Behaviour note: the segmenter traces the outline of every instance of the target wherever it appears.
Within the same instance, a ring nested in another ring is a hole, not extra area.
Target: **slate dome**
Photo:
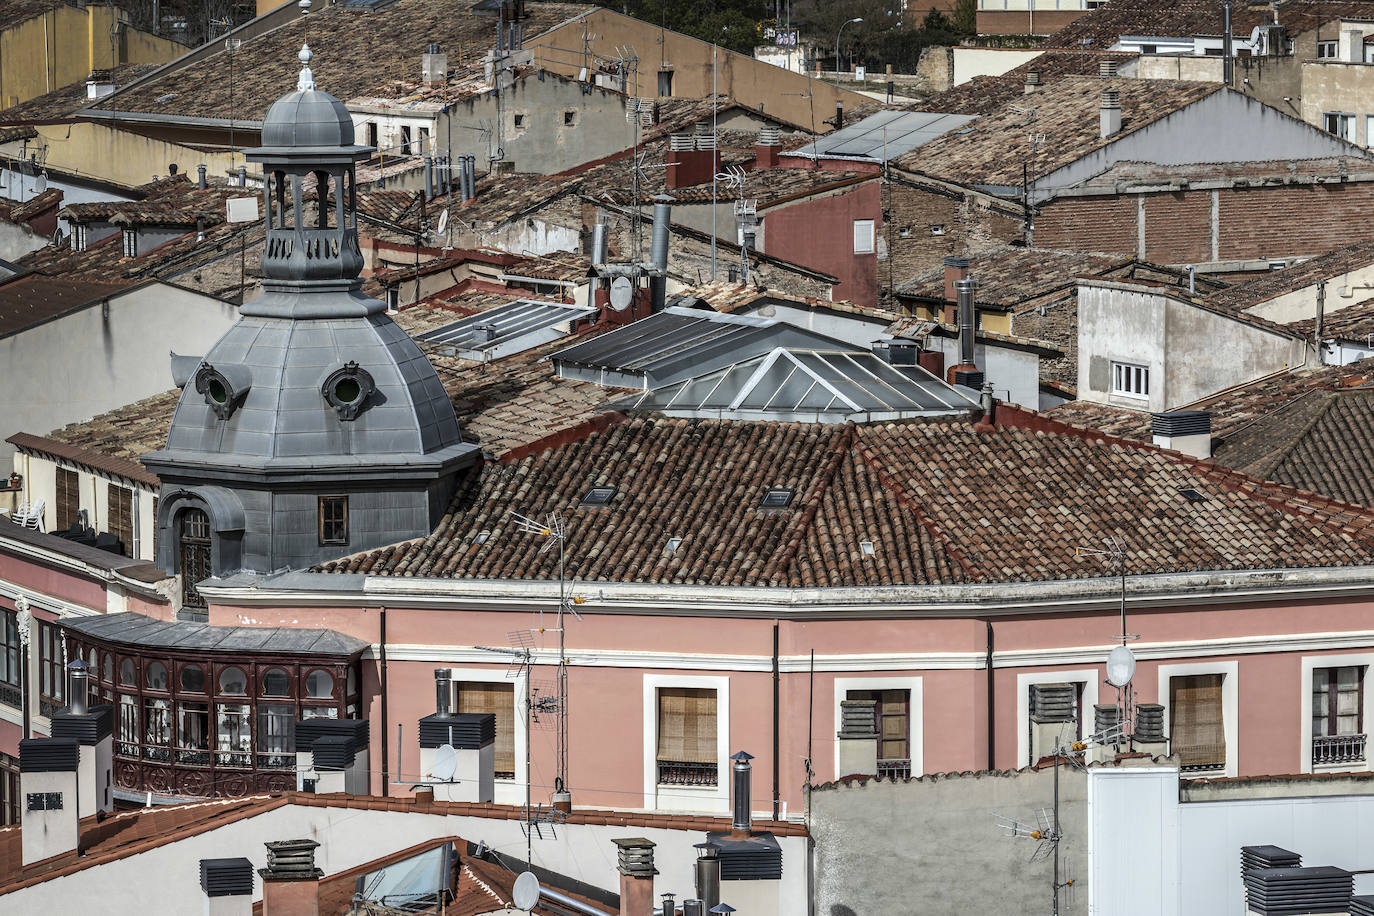
[[[263,147],[325,148],[352,147],[355,141],[354,125],[347,109],[341,101],[326,92],[310,89],[293,91],[279,99],[271,105],[264,119],[261,137]]]

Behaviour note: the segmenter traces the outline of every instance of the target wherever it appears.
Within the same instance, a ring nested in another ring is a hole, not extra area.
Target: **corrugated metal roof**
[[[844,422],[848,420],[880,420],[966,413],[979,407],[972,400],[922,368],[893,366],[871,352],[791,348],[780,348],[706,374],[655,389],[617,404],[621,410],[648,410],[679,417],[713,417],[726,419],[819,422]]]
[[[590,306],[523,299],[490,309],[421,335],[418,339],[426,343],[453,349],[460,358],[483,362],[514,354],[560,338],[570,333],[574,322],[594,314],[596,309]]]
[[[890,160],[973,120],[976,115],[904,111],[881,111],[856,123],[833,132],[798,150],[794,154],[814,158],[839,157],[870,159],[874,161]]]

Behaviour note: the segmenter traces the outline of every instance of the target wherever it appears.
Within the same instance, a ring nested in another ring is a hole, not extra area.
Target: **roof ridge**
[[[1263,473],[1263,479],[1269,479],[1292,454],[1302,440],[1306,438],[1315,426],[1331,409],[1338,394],[1332,391],[1323,389],[1310,389],[1289,403],[1265,416],[1271,417],[1296,407],[1311,395],[1318,392],[1326,396],[1325,403],[1319,407],[1297,433],[1289,441],[1286,447],[1282,448],[1268,460],[1257,465],[1255,469],[1256,477]]]
[[[822,503],[833,484],[846,456],[850,451],[856,435],[856,423],[847,420],[826,462],[814,475],[811,490],[807,495],[805,507],[798,515],[780,549],[776,551],[763,570],[761,578],[775,584],[791,582],[797,557],[807,534],[813,525]]]
[[[912,499],[909,493],[897,483],[879,462],[873,456],[860,440],[855,447],[865,465],[885,488],[892,492],[896,500],[913,512],[917,522],[933,541],[941,547],[947,555],[954,558],[967,576],[974,580],[981,578],[975,567],[942,529],[927,517],[916,500]]]

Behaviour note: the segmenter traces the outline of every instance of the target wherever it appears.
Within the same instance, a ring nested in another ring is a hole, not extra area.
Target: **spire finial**
[[[298,56],[303,66],[301,70],[297,88],[300,91],[313,91],[315,87],[313,76],[309,63],[313,57],[313,53],[307,44],[303,44]],[[302,0],[302,3],[308,3],[310,0]]]

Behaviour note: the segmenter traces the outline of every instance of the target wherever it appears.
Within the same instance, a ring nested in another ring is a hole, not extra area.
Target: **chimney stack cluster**
[[[716,149],[714,136],[710,134],[672,134],[670,140],[665,179],[665,187],[670,190],[700,185],[711,182],[715,174],[719,171],[720,157]]]
[[[755,151],[756,158],[755,167],[760,170],[776,168],[778,164],[781,145],[780,130],[776,127],[764,127],[760,129]]]

